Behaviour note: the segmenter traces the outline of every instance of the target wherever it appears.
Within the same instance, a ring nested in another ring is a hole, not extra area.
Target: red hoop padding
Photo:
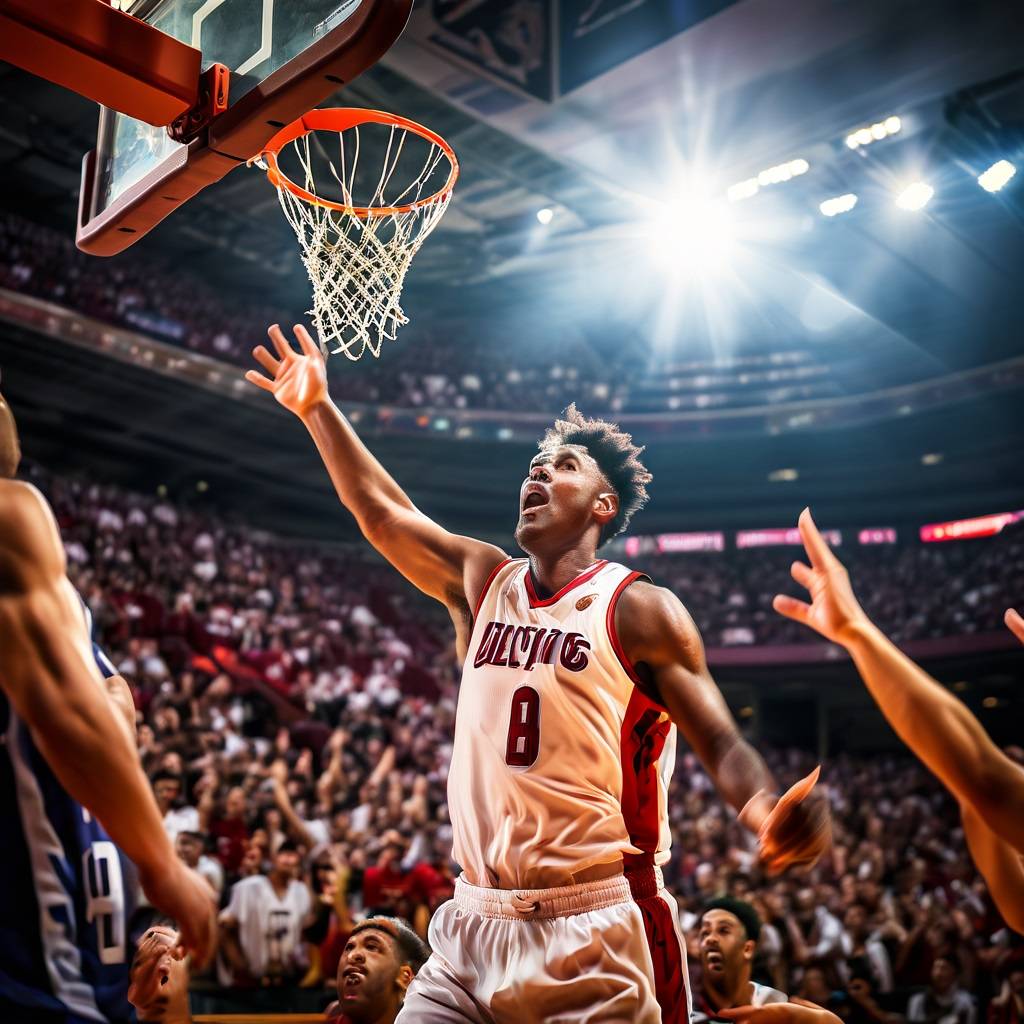
[[[354,108],[327,108],[313,110],[282,129],[270,139],[259,156],[266,165],[268,178],[275,187],[286,189],[298,198],[308,203],[361,218],[382,217],[409,212],[420,207],[443,200],[450,196],[459,174],[459,163],[452,148],[441,136],[417,122],[383,111]],[[279,167],[276,157],[284,146],[315,130],[334,131],[340,133],[364,123],[377,123],[410,131],[440,148],[450,162],[451,170],[446,183],[435,193],[409,204],[393,207],[353,207],[320,197],[295,184]]]

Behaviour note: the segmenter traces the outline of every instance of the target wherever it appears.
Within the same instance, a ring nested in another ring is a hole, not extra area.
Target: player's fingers
[[[797,561],[793,561],[791,568],[791,575],[794,580],[802,586],[809,590],[813,579],[813,570],[803,562]]]
[[[793,785],[780,799],[778,806],[787,806],[791,804],[802,802],[810,793],[820,778],[821,767],[819,764],[813,771]]]
[[[1004,619],[1006,625],[1022,644],[1024,642],[1024,619],[1014,608],[1008,608],[1005,614]]]
[[[266,347],[262,345],[258,345],[252,350],[252,354],[255,360],[266,370],[272,375],[276,375],[278,369],[282,362],[272,355]]]
[[[812,609],[807,603],[786,595],[776,595],[772,603],[773,609],[780,614],[803,624],[807,624]]]
[[[268,328],[268,334],[277,352],[282,360],[286,360],[294,357],[295,353],[291,346],[285,337],[279,325],[275,324]]]
[[[312,338],[304,325],[300,324],[294,327],[293,331],[302,351],[305,355],[313,357],[322,357],[320,348]]]
[[[256,386],[273,393],[274,387],[274,383],[255,370],[250,370],[245,373],[245,379]]]
[[[827,543],[819,531],[808,507],[803,510],[798,521],[798,526],[804,545],[813,567],[817,569],[827,568],[834,557]]]

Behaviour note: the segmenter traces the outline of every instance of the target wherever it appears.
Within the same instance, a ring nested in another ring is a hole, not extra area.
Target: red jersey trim
[[[557,602],[572,590],[590,580],[607,564],[607,560],[601,559],[563,587],[559,591],[549,598],[542,600],[537,596],[533,583],[532,574],[528,564],[525,576],[525,584],[530,608],[536,608],[547,607]]]
[[[487,578],[478,599],[474,611],[473,620],[474,627],[481,607],[493,581],[501,569],[502,569],[514,560],[509,557],[500,562],[491,572]]]
[[[627,655],[622,647],[615,624],[615,612],[619,598],[624,589],[632,583],[641,578],[651,580],[646,574],[638,571],[631,571],[618,585],[611,598],[608,606],[606,618],[606,628],[614,651],[622,667],[632,681],[643,690],[644,685]]]

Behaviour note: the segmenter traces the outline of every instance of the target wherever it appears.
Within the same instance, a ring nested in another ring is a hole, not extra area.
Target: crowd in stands
[[[850,571],[859,600],[867,612],[896,642],[1003,632],[1002,617],[1024,577],[1024,532],[1017,526],[993,538],[956,543],[861,546],[845,544],[838,553]],[[788,576],[792,560],[804,557],[802,549],[782,547],[727,552],[652,556],[631,560],[630,564],[649,573],[653,580],[677,593],[691,612],[708,647],[787,645],[819,641],[804,627],[775,613],[770,602],[779,591],[802,596]]]
[[[658,357],[639,333],[600,340],[576,329],[513,328],[496,319],[481,338],[479,324],[415,322],[403,329],[401,360],[365,359],[355,364],[342,360],[332,379],[332,392],[337,399],[402,407],[552,412],[577,400],[591,413],[694,411],[830,397],[840,393],[828,367],[804,351],[744,354],[689,363],[670,363]],[[0,213],[0,287],[45,299],[96,318],[223,361],[250,366],[252,347],[264,340],[267,324],[309,322],[302,305],[276,309],[264,302],[227,296],[198,277],[136,252],[100,261],[81,253],[67,235],[9,213]],[[551,344],[557,335],[558,359],[551,360]]]
[[[207,986],[328,986],[352,923],[371,913],[401,914],[424,936],[431,911],[451,895],[455,876],[445,790],[453,736],[457,673],[446,616],[383,566],[351,551],[298,545],[156,499],[51,476],[30,465],[24,473],[47,493],[57,514],[68,554],[70,578],[92,610],[99,640],[134,690],[140,754],[178,853],[205,876],[220,898],[222,940],[220,957]],[[674,843],[665,878],[677,899],[696,974],[699,910],[709,898],[724,894],[752,901],[764,920],[754,977],[837,1010],[845,1021],[937,1021],[1002,1024],[1020,1020],[1018,994],[1024,991],[1024,944],[1001,920],[967,854],[955,805],[930,775],[908,756],[828,760],[824,775],[833,809],[835,842],[830,856],[809,875],[766,878],[758,867],[754,845],[719,799],[692,753],[680,755],[669,801]],[[1019,592],[1021,544],[1010,535],[1006,543],[952,545],[879,556],[873,571],[855,575],[870,610],[891,628],[921,612],[921,629],[972,629],[1007,598],[987,588]],[[752,566],[718,584],[714,577],[730,560],[706,555],[667,559],[658,575],[679,591],[700,620],[706,606],[722,606],[705,627],[712,634],[754,620],[761,599],[730,599],[740,580],[759,581],[754,593],[777,587],[761,553],[739,552]],[[813,766],[809,754],[785,749],[766,754],[781,785],[788,786]],[[943,619],[919,602],[924,574],[941,582],[944,602],[962,609]],[[918,575],[917,598],[904,597]]]

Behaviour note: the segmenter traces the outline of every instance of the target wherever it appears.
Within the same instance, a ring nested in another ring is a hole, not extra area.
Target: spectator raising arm
[[[1001,910],[1018,918],[1024,899],[1020,870],[1003,870],[1024,851],[1024,770],[999,750],[967,707],[899,650],[867,617],[856,598],[846,571],[816,527],[807,508],[799,519],[799,528],[811,565],[796,561],[791,569],[794,580],[810,592],[811,604],[780,594],[773,603],[777,612],[809,626],[849,651],[870,693],[897,734],[951,791],[963,807],[969,807],[995,838],[1009,845],[997,858],[992,855],[991,840],[985,841],[976,827],[972,846],[985,851],[986,864],[978,863]],[[1007,624],[1017,633],[1017,617],[1007,614]]]
[[[274,800],[284,819],[286,826],[296,841],[311,849],[316,845],[315,839],[310,832],[305,821],[296,812],[287,790],[288,774],[287,762],[278,759],[272,765],[270,771],[270,777],[272,781]]]

